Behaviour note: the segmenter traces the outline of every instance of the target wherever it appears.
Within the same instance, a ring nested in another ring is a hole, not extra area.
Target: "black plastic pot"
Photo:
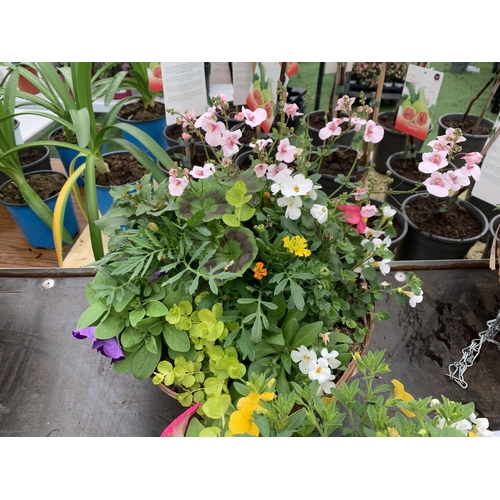
[[[354,130],[352,130],[342,134],[342,136],[338,138],[335,138],[335,143],[342,146],[351,146],[354,137],[356,133]],[[318,147],[323,146],[324,141],[319,138],[319,129],[308,125],[308,130],[309,136],[312,140],[312,145]],[[324,116],[324,111],[316,110],[304,116],[304,122],[307,123],[312,115],[320,114]],[[332,139],[328,139],[327,142]]]
[[[488,258],[489,256],[493,241],[496,236],[496,231],[500,224],[500,213],[497,212],[498,215],[491,219],[489,226],[489,231],[484,250],[481,258]],[[499,238],[496,239],[497,249],[500,244]]]
[[[481,152],[490,134],[479,135],[477,134],[473,135],[467,133],[463,133],[463,137],[467,140],[458,144],[462,147],[462,152]],[[463,117],[463,113],[449,113],[439,117],[438,122],[438,136],[443,135],[448,127],[442,122],[448,119],[460,121]],[[489,126],[491,129],[495,126],[493,121],[483,117],[480,124]],[[475,121],[480,117],[477,115],[468,115],[468,119]]]
[[[406,236],[398,247],[396,254],[397,260],[437,260],[460,259],[465,258],[470,248],[486,234],[489,228],[488,221],[483,213],[474,206],[465,201],[460,202],[462,206],[472,213],[481,221],[483,228],[481,233],[472,238],[462,239],[452,239],[438,236],[419,230],[407,215],[405,208],[408,204],[428,194],[416,193],[405,199],[402,205],[401,209],[408,222],[408,231]]]
[[[387,172],[386,165],[387,159],[393,154],[399,152],[404,151],[406,147],[406,134],[397,130],[394,130],[383,126],[384,130],[384,136],[381,141],[373,145],[373,162],[375,169],[378,173],[384,174]],[[420,151],[423,147],[424,141],[420,139],[414,138],[415,151]],[[380,117],[388,116],[393,114],[393,111],[389,111],[380,113]],[[431,122],[429,129],[431,133],[433,127]]]
[[[185,148],[180,145],[176,145],[178,146],[169,147],[166,152],[170,158],[174,161],[178,163],[181,168],[186,168],[191,169],[193,165],[191,164],[190,159],[185,156]],[[198,153],[205,153],[205,148],[202,143],[195,144],[195,148]],[[215,160],[216,158],[215,154],[212,154],[211,146],[206,146],[206,148],[211,156],[211,159]],[[168,174],[168,169],[164,165],[157,161],[157,163],[162,170]]]
[[[36,149],[44,152],[43,157],[36,161],[26,165],[22,166],[22,170],[25,175],[31,172],[52,170],[50,159],[50,151],[48,147],[44,146],[32,146],[25,149]],[[0,172],[0,185],[4,183],[10,179],[6,174]]]

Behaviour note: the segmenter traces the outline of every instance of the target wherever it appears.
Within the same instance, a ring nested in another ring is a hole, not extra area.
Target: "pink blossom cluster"
[[[481,154],[477,152],[464,153],[462,157],[466,164],[460,168],[448,170],[444,172],[440,170],[449,166],[449,161],[457,151],[456,145],[466,140],[459,129],[448,128],[443,136],[439,136],[428,144],[434,151],[422,154],[422,162],[419,163],[418,169],[422,172],[432,174],[423,183],[426,187],[429,193],[438,197],[446,197],[450,195],[450,191],[459,191],[461,188],[470,184],[470,176],[476,181],[480,180],[481,174],[479,164],[482,158]]]

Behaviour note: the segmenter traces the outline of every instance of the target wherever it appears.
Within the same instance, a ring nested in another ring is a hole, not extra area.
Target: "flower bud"
[[[152,222],[149,222],[147,227],[148,227],[149,230],[153,232],[157,232],[159,229],[159,228],[156,223]]]

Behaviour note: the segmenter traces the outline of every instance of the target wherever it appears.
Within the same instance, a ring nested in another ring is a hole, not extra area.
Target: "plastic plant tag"
[[[437,100],[443,77],[443,73],[430,69],[410,64],[408,69],[396,120],[395,125],[395,129],[422,140],[426,139],[429,129]]]
[[[482,200],[492,205],[500,205],[500,136],[499,132],[500,122],[500,117],[498,117],[492,130],[491,134],[482,151],[483,157],[481,168],[481,178],[475,182],[472,191],[472,196]]]
[[[163,91],[163,86],[161,66],[160,62],[150,62],[148,69],[148,77],[149,89],[154,92],[158,92]]]
[[[267,112],[267,119],[260,125],[263,132],[269,133],[271,129],[274,117],[274,103],[277,102],[277,83],[279,79],[281,68],[279,62],[259,62],[255,64],[251,85],[246,98],[246,104],[249,109],[253,111],[258,108],[264,108]],[[285,86],[289,78],[285,77]]]
[[[194,110],[196,116],[203,114],[207,108],[207,92],[205,80],[204,62],[161,62],[161,69],[163,85],[165,107],[183,111],[188,110]],[[176,122],[176,117],[166,112],[167,124],[171,124]]]
[[[252,82],[253,71],[251,62],[232,62],[233,74],[233,104],[238,105],[245,105],[249,87],[251,86]]]

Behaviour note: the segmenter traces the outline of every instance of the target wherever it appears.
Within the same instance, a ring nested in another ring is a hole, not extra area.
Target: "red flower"
[[[357,205],[338,205],[337,208],[345,213],[346,216],[345,221],[355,226],[357,230],[360,234],[364,234],[364,232],[367,226],[366,222],[366,218],[362,217],[361,212],[360,214],[361,207]]]

